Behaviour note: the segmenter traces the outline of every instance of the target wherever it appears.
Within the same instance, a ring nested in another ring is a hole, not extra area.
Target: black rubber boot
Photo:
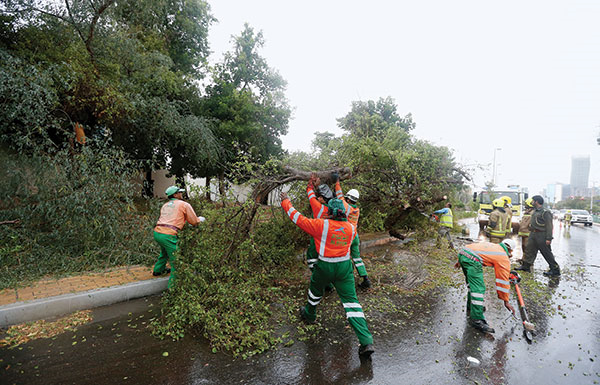
[[[551,270],[543,272],[543,275],[550,277],[559,277],[561,275],[560,270]]]
[[[514,270],[527,272],[531,273],[531,266],[524,263],[522,265],[515,268],[514,269]]]
[[[369,344],[365,345],[361,345],[359,348],[359,356],[365,358],[369,358],[374,352],[375,351],[373,346],[372,344]]]
[[[316,321],[314,320],[309,319],[309,316],[304,306],[301,306],[299,310],[300,314],[300,318],[307,324],[312,324]]]
[[[164,271],[159,273],[155,272],[152,273],[154,277],[155,276],[159,276],[164,274],[168,274],[172,271],[171,270],[170,268],[165,268],[165,270]]]
[[[479,330],[485,333],[494,333],[495,331],[494,329],[489,326],[485,320],[480,320],[482,319],[477,320],[473,320],[471,319],[470,321],[470,325]]]

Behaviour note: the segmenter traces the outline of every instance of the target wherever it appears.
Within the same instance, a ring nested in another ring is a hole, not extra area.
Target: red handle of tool
[[[519,286],[516,283],[514,284],[516,293],[517,293],[519,304],[522,307],[524,307],[524,303]]]

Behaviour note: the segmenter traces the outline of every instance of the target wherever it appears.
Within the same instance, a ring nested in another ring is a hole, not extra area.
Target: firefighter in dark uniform
[[[534,209],[531,218],[531,222],[529,226],[530,234],[522,266],[515,268],[519,270],[530,272],[535,260],[537,256],[537,252],[540,251],[548,264],[550,269],[542,274],[549,276],[560,276],[560,268],[556,261],[551,249],[553,226],[553,218],[552,213],[548,210],[543,208],[543,204],[544,200],[541,196],[537,195],[532,197]]]

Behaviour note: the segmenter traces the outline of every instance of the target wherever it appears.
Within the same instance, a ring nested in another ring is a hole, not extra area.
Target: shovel
[[[516,271],[511,271],[509,276],[510,282],[514,285],[518,298],[519,308],[524,328],[524,335],[527,341],[531,343],[533,339],[533,333],[535,330],[535,325],[529,321],[526,309],[518,283],[522,280]]]

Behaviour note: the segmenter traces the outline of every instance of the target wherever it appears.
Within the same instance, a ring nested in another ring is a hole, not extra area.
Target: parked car
[[[592,217],[587,210],[571,210],[572,216],[571,224],[578,223],[582,223],[586,226],[592,226],[593,224],[593,219]]]

